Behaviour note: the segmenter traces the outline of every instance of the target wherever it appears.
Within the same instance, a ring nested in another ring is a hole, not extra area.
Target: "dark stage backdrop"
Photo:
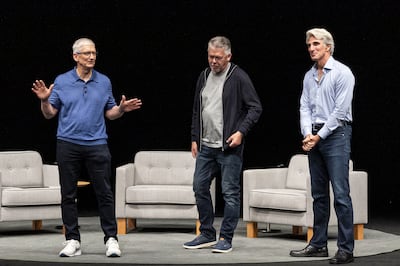
[[[336,44],[334,57],[350,66],[356,77],[354,105],[354,128],[352,152],[355,168],[369,172],[369,199],[371,215],[397,210],[400,204],[399,147],[399,121],[398,117],[400,73],[399,63],[400,7],[397,1],[308,1],[304,0],[254,1],[174,1],[134,0],[126,1],[62,0],[2,1],[0,11],[1,100],[0,125],[0,150],[32,149],[39,151],[46,162],[55,162],[55,145],[56,119],[46,121],[41,114],[39,101],[30,90],[34,79],[43,79],[49,84],[60,74],[75,66],[71,56],[71,47],[74,40],[81,37],[90,37],[95,41],[99,52],[96,69],[111,78],[117,102],[124,93],[128,98],[137,96],[143,99],[143,109],[125,115],[119,120],[107,122],[114,168],[130,161],[138,150],[189,150],[192,99],[196,80],[201,70],[207,66],[206,48],[208,39],[216,35],[225,35],[232,40],[233,61],[244,69],[251,77],[262,101],[264,112],[258,124],[247,138],[244,168],[269,167],[287,163],[292,154],[301,152],[298,118],[298,105],[303,75],[312,66],[305,45],[305,31],[312,27],[324,27],[333,33]],[[95,203],[93,194],[86,193],[81,201]]]

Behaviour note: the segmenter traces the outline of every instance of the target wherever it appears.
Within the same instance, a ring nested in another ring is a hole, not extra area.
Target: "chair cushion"
[[[196,204],[193,190],[192,186],[170,185],[138,185],[128,187],[126,191],[126,200],[127,204],[191,204],[189,205]]]
[[[191,152],[181,151],[142,151],[137,153],[134,158],[135,170],[134,174],[135,178],[134,185],[187,185],[192,186],[195,163],[195,159],[192,157]]]
[[[47,205],[51,205],[60,204],[61,200],[60,187],[31,188],[17,188],[9,187],[2,189],[1,198],[2,206],[28,206]]]
[[[255,189],[250,191],[249,198],[249,206],[256,208],[273,209],[282,210],[293,211],[306,212],[306,190],[284,189]]]

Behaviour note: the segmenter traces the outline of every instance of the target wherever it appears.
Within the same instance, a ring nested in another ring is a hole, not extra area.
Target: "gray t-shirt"
[[[216,74],[212,72],[209,75],[204,89],[203,90],[201,95],[202,99],[202,130],[203,128],[202,137],[202,144],[208,147],[215,148],[219,148],[223,146],[222,140],[223,134],[223,113],[222,96],[223,88],[226,77],[230,64],[226,68],[223,72]]]

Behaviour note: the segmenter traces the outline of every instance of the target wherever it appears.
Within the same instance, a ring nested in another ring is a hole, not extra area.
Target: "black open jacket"
[[[242,143],[243,144],[231,149],[225,141],[227,138],[237,131],[240,131],[245,137],[258,120],[262,112],[262,105],[255,89],[248,75],[240,68],[231,62],[223,88],[222,98],[223,102],[223,141],[224,145],[223,150],[227,152],[233,152],[242,156],[244,143],[244,137]],[[196,142],[200,150],[201,148],[202,121],[201,112],[201,93],[205,86],[207,78],[211,71],[211,68],[206,68],[200,75],[197,82],[194,99],[191,130],[191,140]]]

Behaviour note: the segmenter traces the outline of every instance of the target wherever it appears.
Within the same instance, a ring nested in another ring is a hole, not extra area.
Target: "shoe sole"
[[[81,250],[77,250],[76,252],[70,255],[64,253],[60,253],[59,256],[62,257],[72,257],[81,255]]]
[[[114,258],[116,257],[120,257],[122,255],[119,254],[113,253],[105,256],[109,257]]]
[[[213,253],[227,253],[232,251],[232,248],[231,248],[227,250],[215,249],[212,250]]]
[[[329,255],[327,254],[316,254],[306,255],[302,255],[290,254],[290,256],[295,257],[329,257]]]
[[[183,245],[184,248],[189,249],[199,249],[212,246],[216,244],[217,242],[218,241],[215,241],[211,242],[205,243],[195,246],[191,246]]]

